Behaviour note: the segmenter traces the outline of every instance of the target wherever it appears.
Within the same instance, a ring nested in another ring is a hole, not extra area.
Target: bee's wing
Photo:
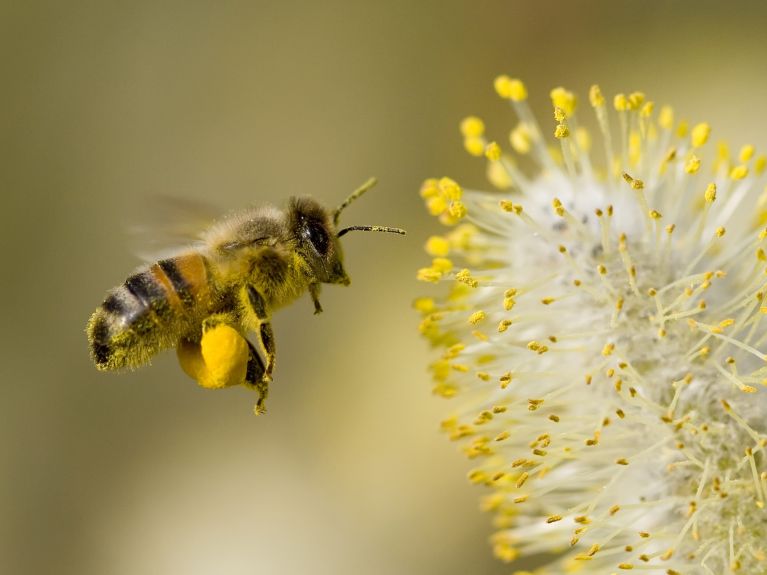
[[[145,211],[140,222],[129,226],[128,233],[131,239],[132,250],[142,261],[151,262],[178,254],[182,250],[201,243],[202,233],[224,214],[223,210],[205,202],[186,198],[159,195],[153,197],[144,207]]]

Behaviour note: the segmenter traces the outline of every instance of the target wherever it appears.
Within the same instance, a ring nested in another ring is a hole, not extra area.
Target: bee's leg
[[[259,393],[259,398],[254,408],[254,413],[258,415],[266,412],[265,402],[268,396],[268,382],[264,380],[265,367],[256,349],[250,342],[246,340],[249,351],[249,356],[245,380],[246,386],[251,388]]]
[[[217,389],[241,384],[246,381],[249,359],[249,345],[247,341],[234,326],[236,324],[233,314],[219,313],[210,316],[203,321],[200,341],[181,340],[177,347],[177,354],[181,368],[204,388]]]
[[[261,377],[263,381],[268,382],[272,380],[276,352],[273,332],[267,311],[265,300],[259,291],[254,287],[249,285],[246,289],[247,291],[247,299],[249,310],[255,317],[251,322],[258,339],[258,343],[263,353],[266,363]]]
[[[319,301],[319,297],[321,286],[321,284],[317,283],[312,283],[309,287],[310,294],[314,304],[315,312],[314,310],[315,315],[323,312],[323,310],[321,305]]]

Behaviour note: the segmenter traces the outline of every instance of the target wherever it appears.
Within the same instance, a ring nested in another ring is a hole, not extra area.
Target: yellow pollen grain
[[[473,116],[468,116],[461,121],[460,126],[460,130],[462,135],[467,138],[470,137],[478,137],[483,135],[485,130],[484,122],[479,117]]]
[[[708,140],[711,130],[711,126],[707,123],[703,122],[698,124],[693,127],[690,134],[691,136],[691,143],[693,147],[698,148],[704,145]]]

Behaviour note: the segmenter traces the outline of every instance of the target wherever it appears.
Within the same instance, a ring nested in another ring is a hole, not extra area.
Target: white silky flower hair
[[[422,318],[420,330],[439,354],[431,365],[435,393],[451,399],[453,410],[441,426],[476,465],[468,478],[487,489],[481,506],[495,515],[494,552],[504,562],[528,557],[539,573],[577,572],[607,574],[633,569],[666,574],[767,573],[767,465],[764,460],[767,443],[767,301],[765,157],[746,145],[734,156],[723,142],[712,149],[709,125],[675,121],[671,107],[658,109],[641,92],[615,95],[611,113],[598,85],[588,95],[601,139],[600,152],[592,157],[590,133],[578,125],[575,95],[561,87],[550,91],[554,108],[553,139],[545,138],[526,101],[528,91],[522,82],[503,75],[495,80],[495,91],[510,103],[519,121],[509,134],[510,151],[487,139],[483,122],[474,116],[460,123],[467,152],[487,158],[489,180],[500,192],[465,191],[451,178],[428,179],[420,189],[428,210],[449,228],[444,235],[430,237],[425,247],[433,262],[418,272],[419,279],[444,286],[414,303]],[[524,171],[518,161],[522,155],[537,168]]]

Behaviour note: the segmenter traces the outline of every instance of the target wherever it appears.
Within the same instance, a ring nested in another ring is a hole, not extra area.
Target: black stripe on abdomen
[[[190,290],[191,286],[179,269],[175,259],[166,259],[157,262],[157,264],[169,280],[175,292],[181,301],[186,305],[191,305],[194,301]]]
[[[159,285],[153,276],[149,271],[144,271],[131,276],[125,281],[124,285],[131,294],[141,303],[144,308],[150,308],[154,302],[165,300],[165,295],[162,286]]]

